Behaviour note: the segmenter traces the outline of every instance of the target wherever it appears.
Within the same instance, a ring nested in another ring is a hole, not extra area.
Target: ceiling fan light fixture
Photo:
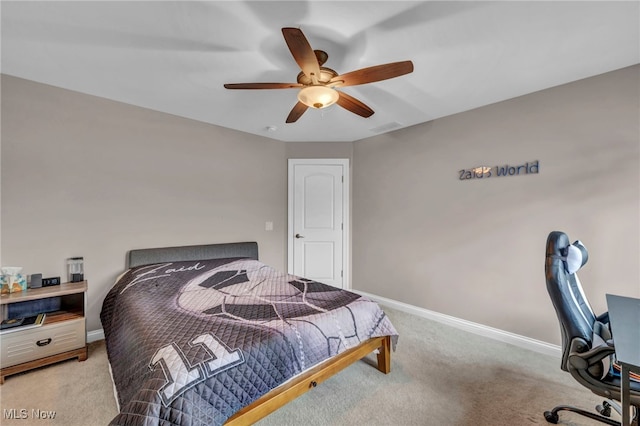
[[[301,89],[298,94],[298,100],[309,107],[318,109],[327,107],[337,102],[339,94],[335,89],[322,85],[311,85]]]
[[[363,118],[367,118],[374,114],[373,110],[362,102],[342,91],[338,91],[334,88],[366,84],[394,78],[413,72],[414,67],[412,61],[404,61],[372,66],[341,74],[332,69],[323,66],[329,56],[326,52],[312,49],[307,39],[299,28],[287,27],[281,29],[286,43],[295,61],[301,70],[297,77],[297,83],[235,83],[223,84],[226,89],[281,89],[300,88],[298,95],[298,101],[293,107],[286,119],[285,123],[295,123],[308,108],[322,109],[337,103],[343,108]]]

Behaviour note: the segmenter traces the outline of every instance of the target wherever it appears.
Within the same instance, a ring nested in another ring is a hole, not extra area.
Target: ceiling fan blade
[[[297,121],[308,108],[308,106],[298,101],[289,114],[286,120],[286,123],[292,123]]]
[[[412,72],[414,68],[412,61],[400,61],[402,62],[397,62],[369,67],[346,73],[332,78],[328,84],[337,87],[351,86],[375,82],[396,77],[407,74]]]
[[[315,53],[308,41],[300,29],[296,28],[282,28],[282,32],[287,45],[295,60],[305,75],[311,79],[318,79],[320,76],[320,67]]]
[[[228,89],[277,89],[298,88],[303,86],[298,83],[233,83],[231,84],[224,84],[224,87]]]
[[[338,91],[339,95],[337,102],[337,104],[346,109],[354,113],[363,117],[367,118],[374,114],[374,111],[369,107],[360,101],[353,97],[343,92]]]

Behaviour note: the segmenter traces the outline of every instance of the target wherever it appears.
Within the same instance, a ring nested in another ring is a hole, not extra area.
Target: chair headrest
[[[565,269],[567,273],[572,274],[576,273],[579,269],[587,263],[588,259],[588,252],[586,248],[581,241],[577,240],[566,248],[567,252],[566,251]]]

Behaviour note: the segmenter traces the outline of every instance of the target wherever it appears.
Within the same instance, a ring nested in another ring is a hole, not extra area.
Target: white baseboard
[[[377,302],[395,309],[444,324],[479,335],[499,341],[507,343],[543,354],[561,358],[561,349],[559,346],[512,333],[480,324],[432,311],[383,297],[352,289],[350,291],[354,292]],[[102,329],[87,332],[87,343],[105,339],[104,329]]]
[[[87,343],[95,342],[96,341],[105,339],[104,330],[102,329],[98,329],[100,330],[96,330],[87,332]]]
[[[548,343],[487,326],[447,315],[425,309],[394,300],[360,291],[351,289],[350,291],[357,293],[379,303],[404,312],[448,325],[462,330],[527,349],[540,353],[553,356],[559,358],[561,357],[561,347]]]

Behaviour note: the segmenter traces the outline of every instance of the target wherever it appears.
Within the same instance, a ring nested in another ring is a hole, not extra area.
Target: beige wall
[[[353,198],[353,288],[551,343],[560,343],[558,325],[546,291],[544,276],[544,251],[547,234],[554,229],[567,232],[570,238],[582,240],[590,251],[590,261],[579,275],[596,312],[606,311],[605,292],[640,297],[639,204],[640,200],[639,65],[380,136],[354,143]],[[539,159],[539,174],[461,181],[457,171],[483,165],[521,164]]]
[[[252,240],[258,240],[261,260],[281,269],[286,267],[286,255],[282,248],[286,232],[286,167],[284,143],[15,78],[2,75],[2,264],[23,266],[26,273],[42,272],[46,276],[65,275],[65,259],[72,256],[85,256],[85,277],[89,280],[88,330],[100,330],[99,314],[103,299],[116,276],[123,270],[126,250],[134,248]],[[265,221],[274,221],[274,232],[265,232]]]
[[[311,142],[307,143],[286,143],[286,152],[287,158],[343,158],[352,159],[353,151],[353,144],[349,143],[333,142]]]
[[[544,243],[549,230],[564,230],[587,243],[592,258],[581,276],[595,309],[604,310],[604,292],[640,296],[639,163],[638,66],[353,143],[288,144],[2,75],[2,224],[1,265],[18,264],[27,271],[64,276],[65,258],[84,255],[86,276],[90,280],[88,330],[101,329],[98,316],[104,296],[123,266],[126,251],[132,248],[245,240],[258,240],[262,261],[286,270],[286,158],[350,158],[352,166],[352,288],[537,339],[559,343],[557,323],[544,286],[543,263]],[[475,181],[458,181],[458,170],[481,165],[519,164],[539,159],[540,174]],[[264,231],[266,220],[275,222],[274,232]]]

